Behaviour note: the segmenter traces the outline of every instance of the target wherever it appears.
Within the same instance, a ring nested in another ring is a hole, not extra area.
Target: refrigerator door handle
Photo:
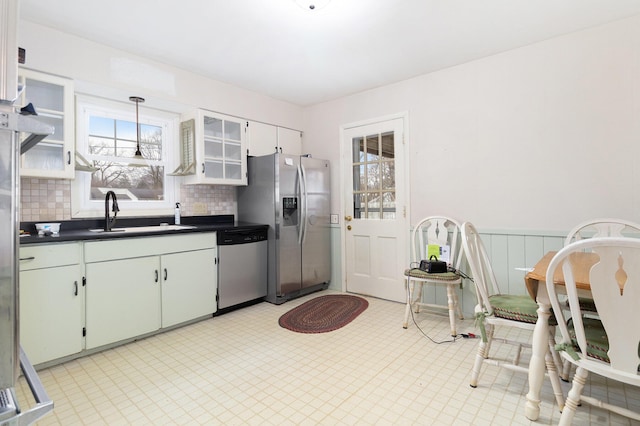
[[[303,170],[299,163],[297,167],[298,180],[299,184],[300,206],[298,236],[298,244],[301,245],[304,240],[304,231],[306,223],[306,215],[305,210],[306,206],[305,193],[305,184]]]
[[[306,171],[303,165],[300,164],[301,177],[302,187],[302,195],[301,193],[302,202],[301,206],[302,212],[301,225],[302,223],[302,236],[300,241],[301,245],[306,239],[307,230],[308,208],[308,199],[307,184]]]

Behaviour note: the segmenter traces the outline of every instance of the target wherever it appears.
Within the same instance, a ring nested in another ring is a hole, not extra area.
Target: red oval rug
[[[354,319],[368,307],[368,301],[360,297],[340,294],[341,295],[328,295],[317,297],[304,303],[282,315],[279,319],[279,325],[284,328],[297,332],[304,333],[320,333],[329,332],[340,328],[351,322]]]

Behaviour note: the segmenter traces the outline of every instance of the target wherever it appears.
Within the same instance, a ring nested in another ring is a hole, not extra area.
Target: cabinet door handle
[[[166,281],[168,276],[167,268],[164,268],[164,281]]]
[[[78,296],[78,282],[76,281],[74,281],[74,296]]]
[[[205,172],[205,163],[202,163],[202,174],[206,173]]]
[[[68,159],[67,164],[70,165],[71,165],[71,153],[69,150],[67,153]]]
[[[155,281],[157,284],[159,277],[158,270],[155,270]]]
[[[30,257],[21,258],[18,260],[22,261],[26,261],[35,260],[35,257],[34,256],[30,256]]]

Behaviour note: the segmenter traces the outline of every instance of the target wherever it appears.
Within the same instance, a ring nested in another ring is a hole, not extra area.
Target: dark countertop
[[[248,230],[253,229],[265,229],[268,225],[234,221],[234,215],[218,215],[214,216],[182,216],[180,225],[190,225],[195,227],[186,229],[141,232],[94,232],[89,229],[104,229],[104,218],[77,219],[64,221],[58,221],[61,225],[59,235],[39,236],[35,226],[35,222],[24,222],[20,223],[20,229],[31,234],[27,236],[20,236],[20,245],[62,242],[96,240],[152,236],[173,235],[178,234],[200,232],[217,232],[242,229]],[[174,224],[174,216],[150,217],[122,218],[118,217],[114,227],[117,228],[143,226],[153,226],[163,224]],[[36,223],[46,223],[44,220]]]

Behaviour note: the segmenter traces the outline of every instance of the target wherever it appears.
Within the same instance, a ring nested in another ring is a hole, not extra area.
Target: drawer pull
[[[26,261],[35,260],[35,256],[31,256],[29,257],[21,258],[18,260],[22,261]]]

